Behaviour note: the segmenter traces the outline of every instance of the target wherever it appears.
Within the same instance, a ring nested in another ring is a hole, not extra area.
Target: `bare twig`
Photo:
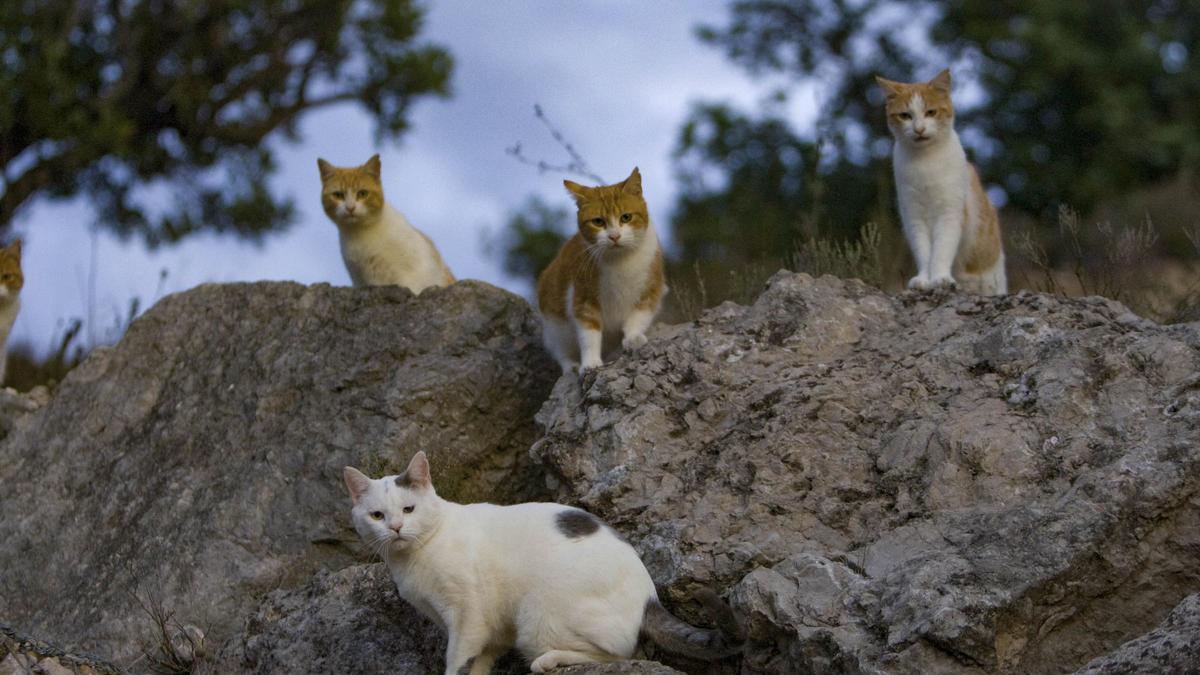
[[[517,141],[513,146],[506,148],[505,152],[521,163],[536,167],[540,173],[551,172],[578,175],[589,179],[598,184],[605,184],[605,180],[592,171],[583,157],[556,126],[550,121],[539,104],[534,104],[535,115],[547,128],[551,136],[567,153],[569,160],[566,164],[554,164],[542,159],[534,159],[525,155],[521,142]]]

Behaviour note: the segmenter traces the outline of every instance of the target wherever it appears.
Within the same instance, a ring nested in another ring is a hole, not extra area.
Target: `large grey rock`
[[[631,539],[670,598],[682,602],[699,584],[725,588],[751,639],[740,667],[744,673],[969,672],[1050,673],[1076,668],[1157,624],[1182,597],[1200,589],[1200,332],[1197,326],[1162,327],[1139,319],[1118,304],[1097,298],[1068,300],[1024,294],[989,299],[947,294],[889,296],[856,282],[780,272],[753,306],[721,305],[693,324],[661,328],[637,356],[624,356],[577,385],[564,377],[538,416],[547,433],[531,450],[548,470],[548,486],[559,501],[581,505],[603,516]],[[695,666],[687,672],[725,672]]]
[[[1200,672],[1200,594],[1193,594],[1178,605],[1163,623],[1149,633],[1129,641],[1110,654],[1091,661],[1082,669],[1075,675],[1133,675],[1152,672],[1157,675],[1193,675]]]
[[[524,300],[485,284],[469,281],[415,296],[400,287],[356,289],[274,283],[205,286],[165,299],[136,321],[116,348],[98,350],[66,378],[48,403],[16,419],[0,450],[0,617],[25,632],[132,664],[154,625],[149,614],[169,615],[174,624],[201,628],[212,648],[240,629],[264,593],[305,584],[317,570],[341,568],[360,560],[340,475],[345,463],[378,473],[403,467],[413,452],[425,449],[438,465],[441,492],[461,500],[522,500],[541,492],[526,452],[537,430],[532,418],[559,372],[540,345],[537,321]]]
[[[374,673],[415,674],[437,671],[444,654],[445,637],[440,630],[401,601],[383,563],[356,565],[334,572],[319,571],[308,584],[297,589],[277,590],[267,596],[246,623],[245,629],[226,643],[218,655],[202,665],[201,671],[209,673],[279,673],[320,675],[327,673]]]

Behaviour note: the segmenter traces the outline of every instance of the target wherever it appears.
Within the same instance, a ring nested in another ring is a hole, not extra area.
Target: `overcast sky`
[[[455,59],[452,98],[423,100],[413,109],[411,131],[398,143],[376,146],[369,117],[350,104],[311,113],[301,123],[302,141],[295,145],[277,142],[281,169],[275,182],[277,191],[295,196],[299,212],[295,226],[256,245],[232,238],[203,235],[155,252],[91,229],[94,217],[85,202],[39,203],[25,211],[16,226],[25,239],[23,304],[10,344],[31,343],[43,354],[72,317],[89,318],[89,341],[104,342],[134,296],[146,307],[162,296],[206,282],[277,280],[350,284],[338,251],[336,230],[320,209],[317,156],[339,165],[358,165],[375,152],[382,154],[385,197],[432,238],[458,278],[478,278],[525,295],[524,283],[506,277],[484,248],[485,231],[495,231],[529,194],[538,193],[554,204],[570,206],[558,174],[541,174],[505,155],[505,148],[520,140],[529,156],[557,161],[566,159],[532,112],[538,102],[602,177],[615,182],[639,165],[651,214],[663,230],[674,195],[669,155],[690,105],[698,100],[727,100],[752,108],[767,91],[714,49],[698,42],[693,31],[699,22],[724,23],[727,3],[716,0],[604,0],[563,2],[559,0],[438,0],[430,3],[424,37],[448,47]],[[800,97],[793,99],[794,122],[802,128],[812,123],[816,106]]]

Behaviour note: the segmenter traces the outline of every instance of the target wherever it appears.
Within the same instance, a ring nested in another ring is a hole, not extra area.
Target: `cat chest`
[[[602,270],[599,276],[599,293],[604,326],[605,330],[619,330],[626,317],[632,312],[643,295],[649,278],[649,265],[643,262],[639,265],[612,266]]]
[[[962,172],[943,167],[914,167],[903,173],[897,171],[897,194],[902,208],[916,214],[929,215],[947,212],[960,212],[965,199],[965,182]]]

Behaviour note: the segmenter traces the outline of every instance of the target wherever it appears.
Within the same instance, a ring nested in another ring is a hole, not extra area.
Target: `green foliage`
[[[120,233],[141,235],[151,244],[173,241],[201,229],[254,237],[290,221],[293,204],[272,195],[267,182],[275,167],[266,139],[277,132],[295,141],[298,121],[306,111],[343,102],[358,102],[373,116],[380,139],[404,133],[411,102],[430,94],[447,95],[452,62],[445,49],[417,41],[423,12],[413,0],[271,0],[80,2],[65,0],[17,0],[0,4],[0,181],[0,228],[9,226],[20,209],[36,197],[64,198],[83,193],[97,205],[101,223]],[[166,213],[154,213],[150,192],[175,195],[177,203]]]
[[[500,254],[504,271],[511,275],[535,281],[542,270],[550,264],[568,238],[573,228],[573,214],[565,208],[551,206],[537,196],[530,196],[519,210],[514,211],[497,239],[489,243],[488,248]]]
[[[1200,36],[1200,4],[1162,0],[1099,0],[1092,2],[953,0],[897,2],[893,0],[753,0],[733,3],[728,25],[702,27],[698,34],[754,74],[774,72],[821,83],[825,99],[821,138],[835,150],[833,164],[869,168],[886,155],[888,134],[872,78],[876,72],[902,81],[928,78],[943,66],[953,66],[959,83],[972,81],[982,87],[984,99],[973,106],[960,105],[960,126],[975,132],[965,135],[986,178],[1003,186],[1013,206],[1038,217],[1053,216],[1059,204],[1069,203],[1087,212],[1107,198],[1200,167],[1200,69],[1191,66]],[[847,203],[830,190],[830,199]]]

